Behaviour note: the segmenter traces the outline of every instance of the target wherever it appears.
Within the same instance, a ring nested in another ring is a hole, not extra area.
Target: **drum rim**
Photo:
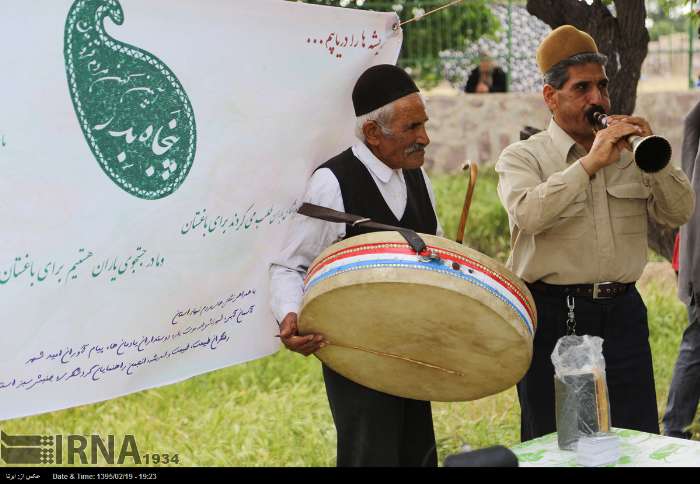
[[[377,231],[343,239],[324,249],[310,264],[304,280],[305,284],[320,267],[320,263],[341,253],[356,251],[358,246],[391,246],[406,249],[415,254],[406,241],[398,232],[390,231]],[[443,237],[430,234],[418,233],[422,238],[426,239],[426,245],[431,249],[441,252],[446,252],[461,257],[466,257],[455,250],[458,249],[487,260],[494,265],[497,270],[503,274],[506,281],[524,295],[535,321],[537,314],[534,299],[527,285],[514,273],[503,264],[497,260],[472,248]],[[359,242],[365,239],[369,239],[383,237],[389,239],[382,242]],[[431,244],[431,240],[451,246],[453,250]],[[483,261],[469,257],[476,263],[483,265]],[[491,271],[495,270],[484,267]]]
[[[474,277],[470,280],[454,272],[425,263],[405,265],[406,269],[416,270],[420,269],[440,272],[450,277],[457,277],[483,288],[499,299],[507,303],[518,315],[521,323],[533,338],[537,328],[537,310],[531,293],[525,284],[514,274],[497,261],[471,248],[460,245],[451,249],[461,248],[465,253],[461,253],[450,249],[449,245],[453,245],[457,242],[427,234],[420,234],[428,238],[427,247],[442,258],[449,261],[482,273],[489,279],[495,282],[506,295],[502,295],[497,288],[493,288]],[[304,281],[304,303],[309,295],[314,293],[313,288],[324,279],[323,268],[343,259],[370,254],[392,253],[418,256],[397,232],[374,232],[349,238],[332,245],[321,253],[310,265]],[[511,294],[523,307],[527,314],[522,314],[515,305],[508,300],[507,293]],[[473,256],[485,258],[499,270],[503,270],[504,274],[486,265],[485,262]],[[369,264],[365,266],[346,270],[367,270],[378,267]],[[437,242],[447,243],[448,247],[429,244],[430,238]],[[380,241],[364,241],[368,239],[375,239],[381,237],[396,239]],[[388,267],[401,267],[400,263],[393,264],[388,262],[382,265]],[[340,243],[345,247],[337,247]]]

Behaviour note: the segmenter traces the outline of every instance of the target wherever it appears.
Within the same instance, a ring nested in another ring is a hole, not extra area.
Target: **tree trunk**
[[[640,77],[642,64],[648,52],[649,35],[645,26],[646,10],[643,0],[614,0],[616,18],[601,0],[594,0],[590,6],[585,2],[578,0],[527,0],[527,11],[545,22],[553,29],[566,24],[572,25],[588,33],[594,38],[600,52],[608,56],[606,72],[610,81],[611,112],[617,114],[630,114],[634,112],[637,86]],[[676,230],[666,229],[649,219],[648,244],[658,254],[671,260],[673,252],[674,241]]]

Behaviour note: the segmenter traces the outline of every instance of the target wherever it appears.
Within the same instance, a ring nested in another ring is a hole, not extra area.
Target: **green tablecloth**
[[[700,442],[661,436],[637,431],[616,428],[612,431],[620,437],[620,444],[621,458],[609,467],[657,467],[668,466],[691,467],[700,467]],[[576,452],[560,450],[557,443],[557,433],[552,433],[537,439],[520,444],[511,448],[518,458],[521,467],[565,467],[578,466]]]

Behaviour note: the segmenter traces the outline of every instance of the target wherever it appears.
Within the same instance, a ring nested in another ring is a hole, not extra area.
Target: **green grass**
[[[493,167],[481,167],[473,195],[465,232],[464,243],[481,252],[504,262],[507,258],[510,246],[508,220],[507,215],[500,202],[496,191],[497,181],[497,175]],[[455,240],[467,189],[467,176],[465,172],[457,175],[443,175],[432,177],[432,181],[436,198],[436,209],[446,237]]]
[[[134,435],[141,453],[177,453],[182,466],[332,466],[335,459],[335,433],[325,393],[318,360],[282,351],[272,356],[210,373],[176,384],[99,403],[41,415],[2,422],[0,428],[9,434],[97,434]],[[433,411],[440,463],[464,444],[477,448],[498,444],[509,446],[519,442],[519,409],[515,389],[473,402],[433,403]],[[685,309],[675,296],[674,287],[652,281],[640,290],[649,309],[650,337],[653,352],[659,410],[663,410],[681,335],[686,323]],[[502,258],[503,213],[495,195],[495,178],[485,169],[479,179],[467,230],[475,241],[493,249],[480,251]],[[464,196],[464,178],[443,176],[434,180],[439,215],[448,236],[454,238]]]
[[[660,409],[665,408],[667,395],[682,334],[687,324],[687,315],[685,307],[678,299],[676,295],[675,287],[664,287],[653,281],[641,292],[648,310],[649,325],[657,394],[657,402]]]

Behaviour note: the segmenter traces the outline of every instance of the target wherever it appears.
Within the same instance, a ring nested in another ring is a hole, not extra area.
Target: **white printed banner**
[[[267,269],[270,258],[278,251],[289,220],[313,168],[351,144],[354,119],[350,94],[356,78],[371,64],[395,63],[402,41],[396,15],[309,5],[278,0],[4,0],[0,22],[0,43],[3,47],[0,99],[0,420],[98,401],[181,380],[201,373],[271,354],[279,348],[274,321],[268,307]]]

